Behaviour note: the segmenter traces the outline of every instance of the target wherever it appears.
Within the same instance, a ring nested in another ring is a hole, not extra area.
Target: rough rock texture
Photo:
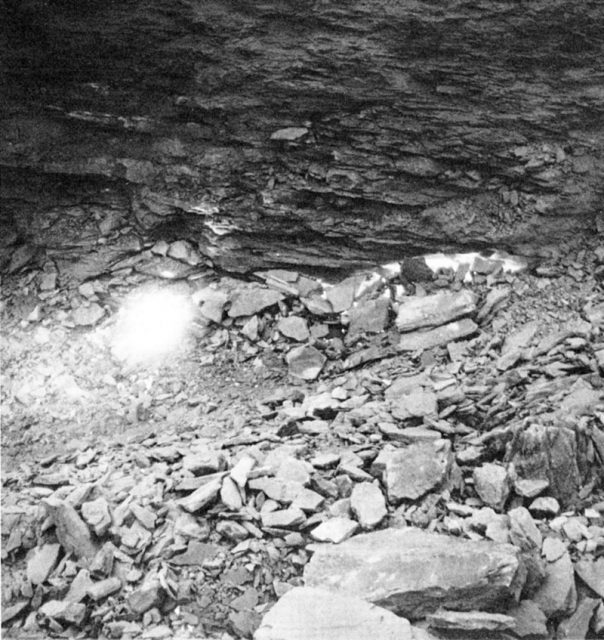
[[[297,587],[286,593],[263,619],[262,624],[254,635],[254,640],[342,640],[364,640],[372,636],[384,640],[412,640],[413,636],[411,626],[407,620],[396,616],[390,612],[367,603],[359,598],[342,596],[325,590],[305,587]]]
[[[546,243],[596,230],[604,169],[601,70],[604,6],[599,0],[536,0],[530,3],[457,0],[445,8],[434,2],[324,2],[310,6],[282,0],[245,3],[191,3],[186,0],[121,3],[87,0],[84,8],[61,2],[5,0],[0,32],[3,97],[0,118],[3,226],[11,238],[54,250],[88,248],[109,265],[117,255],[95,245],[90,231],[98,225],[106,234],[131,222],[146,235],[189,240],[222,267],[244,272],[260,265],[295,263],[331,267],[358,265],[436,246]],[[132,250],[133,236],[126,234],[118,258]]]
[[[359,535],[336,546],[326,546],[318,549],[305,569],[305,585],[323,588],[342,594],[355,595],[413,620],[441,607],[463,610],[484,609],[503,609],[517,599],[524,581],[525,572],[514,547],[485,541],[470,541],[434,534],[413,527],[390,529]]]

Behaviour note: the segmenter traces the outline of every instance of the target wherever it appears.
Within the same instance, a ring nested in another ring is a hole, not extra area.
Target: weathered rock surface
[[[413,640],[414,636],[409,622],[405,619],[356,597],[339,595],[322,589],[306,587],[297,587],[285,594],[263,619],[260,628],[254,633],[254,640],[334,640],[366,640],[371,637],[383,640]]]
[[[31,239],[40,220],[55,222],[54,195],[71,192],[72,198],[57,200],[62,211],[71,211],[84,225],[96,223],[86,208],[104,200],[111,212],[100,220],[107,233],[127,220],[173,240],[174,227],[220,266],[244,271],[272,264],[351,265],[438,245],[511,245],[526,242],[550,243],[582,233],[592,233],[599,205],[602,174],[598,75],[604,10],[600,2],[537,2],[527,8],[509,0],[485,10],[481,4],[462,3],[440,14],[429,1],[410,7],[383,1],[336,11],[331,4],[294,8],[274,0],[266,4],[228,8],[208,2],[197,8],[180,1],[169,12],[152,0],[131,6],[94,2],[86,13],[36,0],[24,4],[9,0],[2,25],[3,93],[1,164],[17,168],[4,184],[4,211],[15,211],[12,225]],[[53,223],[37,235],[39,246],[52,246],[51,237],[74,246],[70,233],[88,239],[79,224],[64,233]],[[20,195],[33,190],[46,195],[36,204]],[[447,52],[446,66],[438,52]]]
[[[362,528],[369,529],[376,527],[387,515],[387,510],[384,497],[379,487],[375,483],[362,482],[355,485],[350,496],[350,503],[351,509],[356,516]]]
[[[309,586],[324,588],[337,593],[357,596],[414,620],[441,607],[463,610],[481,609],[488,610],[500,610],[517,600],[524,581],[524,570],[515,547],[483,541],[469,541],[430,533],[414,528],[384,530],[356,536],[334,547],[319,548],[304,571],[305,583]]]
[[[439,486],[447,479],[453,460],[450,443],[444,439],[416,443],[400,449],[383,449],[372,465],[377,473],[382,473],[383,481],[390,501],[395,504],[408,499],[414,500],[422,496],[431,490]]]
[[[442,292],[423,297],[411,298],[400,305],[396,320],[396,325],[400,332],[408,332],[423,328],[441,326],[461,317],[473,313],[476,309],[476,296],[470,290],[464,290],[456,293]]]
[[[478,327],[474,321],[468,318],[463,319],[449,323],[440,327],[424,331],[414,331],[403,335],[398,346],[401,351],[421,351],[450,343],[470,336],[478,331]]]

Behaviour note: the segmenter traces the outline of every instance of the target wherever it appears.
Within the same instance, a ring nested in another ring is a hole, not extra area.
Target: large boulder
[[[517,601],[525,579],[526,573],[517,549],[511,545],[484,541],[471,541],[428,532],[413,527],[398,529],[387,529],[354,537],[336,546],[325,546],[318,549],[305,569],[304,578],[307,586],[322,588],[340,594],[359,597],[411,619],[416,619],[441,607],[459,610],[485,610],[500,611]]]

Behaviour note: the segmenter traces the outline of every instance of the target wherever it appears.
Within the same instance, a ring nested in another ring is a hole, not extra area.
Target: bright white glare
[[[154,290],[134,294],[127,300],[118,314],[113,342],[113,351],[118,358],[133,363],[140,363],[164,356],[177,349],[181,345],[193,318],[193,309],[191,301],[187,296],[166,290]]]
[[[475,252],[463,253],[449,254],[439,253],[426,255],[425,258],[426,263],[433,272],[437,272],[440,269],[451,269],[455,271],[460,265],[467,265],[471,268],[475,260],[481,257],[479,253]],[[526,268],[526,262],[521,258],[507,254],[503,252],[495,252],[486,260],[501,261],[504,272],[516,272]],[[469,270],[465,277],[466,282],[471,281],[472,277]]]

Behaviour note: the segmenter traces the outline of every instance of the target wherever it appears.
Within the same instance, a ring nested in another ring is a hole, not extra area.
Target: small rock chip
[[[71,552],[78,558],[84,558],[92,560],[96,554],[97,550],[96,546],[93,542],[88,528],[71,505],[66,502],[54,497],[50,497],[43,500],[49,516],[55,526],[56,534],[60,544],[66,552]]]
[[[151,609],[160,605],[163,599],[163,592],[158,578],[153,578],[145,581],[141,587],[128,594],[126,600],[131,611],[135,614],[140,615]]]
[[[566,553],[567,549],[566,545],[558,538],[549,536],[543,541],[542,548],[542,556],[549,562],[553,562],[559,559]]]
[[[289,368],[289,372],[293,377],[305,380],[315,380],[319,375],[326,361],[326,357],[314,347],[308,345],[304,345],[293,349],[288,353],[286,358]]]
[[[27,562],[26,574],[29,581],[35,585],[40,585],[46,580],[54,568],[56,566],[61,548],[59,544],[49,544],[34,548]]]
[[[363,529],[371,529],[377,526],[387,515],[387,510],[385,500],[382,492],[376,484],[365,482],[354,485],[350,499],[350,505],[352,510]]]
[[[472,632],[487,631],[504,631],[513,629],[515,625],[515,619],[508,615],[478,611],[457,611],[440,609],[434,613],[426,615],[426,619],[430,627],[442,629],[452,629]]]
[[[174,556],[170,559],[170,563],[179,566],[189,566],[187,565],[200,566],[205,562],[214,559],[220,551],[220,547],[216,545],[207,543],[200,542],[196,540],[191,540],[188,545],[187,551],[181,554]]]
[[[351,519],[344,517],[335,517],[325,521],[311,531],[311,535],[315,540],[323,542],[331,542],[338,544],[351,537],[359,529],[359,524]]]
[[[391,411],[393,416],[400,420],[406,420],[411,418],[430,417],[435,417],[438,415],[437,400],[436,394],[431,390],[422,388],[418,388],[410,393],[402,395],[395,400],[391,401]]]
[[[179,500],[178,503],[187,511],[191,513],[196,512],[207,506],[216,498],[220,491],[222,484],[222,478],[214,478],[194,491],[193,493],[186,497]]]
[[[309,130],[304,127],[288,127],[286,128],[280,129],[272,133],[270,137],[271,140],[291,142],[298,140],[303,137],[307,134]]]
[[[243,500],[238,486],[231,477],[225,477],[223,480],[220,492],[220,499],[225,506],[232,511],[238,511],[243,505]]]
[[[460,320],[426,331],[417,331],[406,334],[402,336],[398,347],[400,351],[411,352],[427,350],[438,346],[445,345],[453,341],[465,338],[477,332],[478,328],[475,322],[468,318],[464,318]]]
[[[502,465],[491,463],[486,463],[474,469],[473,476],[475,489],[482,501],[487,505],[498,511],[502,509],[510,493],[510,488],[507,471]]]
[[[67,601],[49,600],[40,607],[38,611],[44,615],[50,618],[71,624],[80,625],[83,621],[86,614],[86,607],[84,604]]]
[[[100,600],[117,591],[121,588],[121,580],[116,577],[109,577],[109,578],[93,584],[87,589],[86,594],[91,598],[96,601]]]
[[[539,550],[542,548],[543,539],[541,534],[528,510],[524,507],[517,507],[509,511],[508,514],[510,521],[510,535],[512,543],[524,551]]]
[[[393,504],[397,504],[404,500],[415,500],[421,497],[431,490],[441,485],[447,479],[453,460],[450,441],[446,440],[436,440],[431,442],[422,442],[410,445],[402,449],[383,449],[372,465],[372,470],[379,473],[383,468],[383,480],[386,488],[389,501]]]
[[[365,640],[372,638],[383,640],[411,640],[415,637],[412,632],[412,628],[407,620],[355,597],[338,595],[322,589],[303,587],[297,587],[286,592],[264,617],[260,626],[254,635],[254,640]]]
[[[277,528],[299,528],[305,523],[306,519],[303,511],[297,508],[292,508],[261,513],[262,524],[264,527]]]
[[[310,334],[308,325],[305,319],[298,316],[290,316],[281,319],[276,326],[280,333],[286,337],[299,342],[304,342],[309,338]]]
[[[216,532],[227,539],[234,541],[240,541],[246,539],[249,535],[248,530],[239,523],[229,520],[221,520],[216,525]]]
[[[73,320],[77,326],[91,326],[95,324],[105,315],[105,311],[101,306],[96,303],[93,303],[88,306],[81,306],[74,310],[72,314]]]
[[[102,496],[95,500],[83,503],[81,509],[83,518],[92,529],[97,536],[101,537],[105,535],[112,523],[112,520],[107,501]]]

